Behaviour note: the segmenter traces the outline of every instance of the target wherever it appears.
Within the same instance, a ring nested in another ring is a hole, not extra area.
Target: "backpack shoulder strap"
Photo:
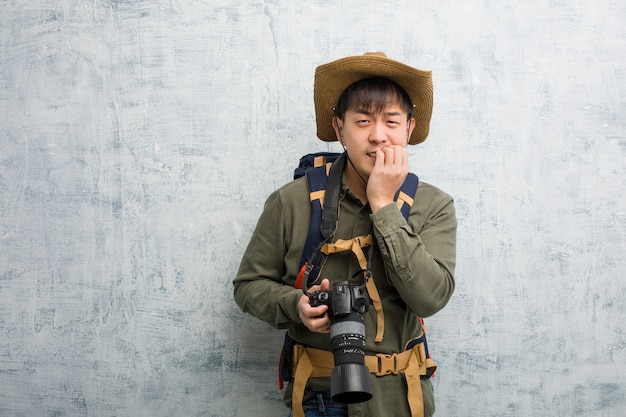
[[[328,152],[321,152],[317,153],[313,153],[304,155],[300,160],[298,167],[294,171],[294,179],[296,179],[305,176],[306,172],[310,169],[319,167],[324,165],[328,165],[335,161],[340,155],[340,153]]]
[[[299,165],[294,172],[294,178],[305,176],[309,190],[311,205],[311,216],[309,230],[300,263],[301,269],[295,284],[295,288],[302,288],[302,282],[305,270],[308,262],[324,240],[334,231],[336,218],[331,215],[337,211],[339,189],[341,182],[340,178],[333,180],[339,188],[331,190],[332,194],[326,206],[328,216],[324,216],[325,199],[331,166],[342,154],[322,152],[322,153],[307,154],[300,159]],[[415,174],[410,172],[396,195],[396,204],[405,218],[408,219],[415,194],[418,187],[419,179]],[[319,273],[319,266],[309,266],[314,269],[308,273],[309,280],[314,281]],[[339,164],[344,163],[341,158]]]
[[[402,185],[395,198],[397,207],[399,208],[405,219],[409,220],[408,219],[412,205],[413,205],[414,197],[418,187],[419,181],[418,177],[414,173],[409,173],[407,177]]]
[[[309,230],[302,255],[300,264],[301,268],[298,277],[294,286],[299,289],[302,288],[302,281],[307,263],[318,247],[324,239],[321,230],[324,202],[328,177],[332,163],[341,155],[337,153],[322,152],[304,155],[300,160],[299,166],[294,170],[294,179],[305,176],[309,192],[311,207],[311,216]],[[316,277],[320,268],[315,268],[309,276]]]

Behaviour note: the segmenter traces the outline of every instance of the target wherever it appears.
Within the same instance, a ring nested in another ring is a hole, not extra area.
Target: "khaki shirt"
[[[344,177],[340,197],[338,226],[333,240],[346,239],[373,233],[375,244],[371,266],[374,280],[382,301],[385,321],[384,340],[378,343],[374,341],[376,330],[376,312],[372,305],[364,315],[366,334],[366,354],[402,352],[409,340],[420,335],[421,327],[418,318],[431,316],[444,307],[454,291],[454,272],[456,252],[456,232],[457,224],[453,200],[450,196],[433,186],[420,181],[407,222],[395,204],[391,204],[372,214],[368,204],[364,205],[348,189]],[[234,283],[235,300],[242,310],[280,329],[288,329],[291,337],[314,348],[330,350],[330,335],[310,332],[300,321],[297,306],[303,291],[293,287],[300,269],[301,256],[308,232],[311,209],[308,188],[304,177],[284,185],[269,196],[243,258]],[[350,416],[410,416],[403,376],[399,374],[381,377],[371,376],[373,398],[367,402],[350,405]],[[328,278],[331,282],[348,281],[353,285],[360,285],[363,279],[357,259],[351,251],[330,255],[317,280]],[[318,391],[330,391],[330,378],[311,378],[307,386],[305,400]],[[426,417],[434,412],[434,400],[430,381],[422,380]],[[291,383],[285,391],[285,404],[291,406]]]

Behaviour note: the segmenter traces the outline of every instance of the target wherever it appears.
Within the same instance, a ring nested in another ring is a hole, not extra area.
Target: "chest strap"
[[[363,250],[364,247],[371,247],[373,239],[371,234],[367,234],[369,235],[356,237],[349,240],[344,240],[340,239],[333,243],[325,243],[322,247],[320,251],[326,255],[351,250],[356,257],[366,280],[366,287],[370,298],[377,314],[377,330],[375,338],[375,342],[382,342],[384,334],[384,314],[382,306],[382,302],[372,277],[367,278],[368,263]]]
[[[426,355],[423,341],[402,353],[365,355],[365,364],[374,376],[381,377],[391,374],[404,373],[407,385],[407,398],[412,417],[423,417],[424,407],[421,383],[421,376],[426,376],[428,371],[433,372],[436,366],[433,360]],[[334,364],[334,355],[328,351],[306,347],[296,344],[293,349],[293,372],[294,378],[292,396],[292,408],[294,417],[304,417],[304,411],[302,405],[306,385],[310,377],[330,377]]]

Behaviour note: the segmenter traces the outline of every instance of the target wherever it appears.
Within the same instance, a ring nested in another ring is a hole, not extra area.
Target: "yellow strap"
[[[384,312],[382,306],[382,302],[373,278],[370,278],[366,284],[369,296],[372,301],[375,310],[377,314],[377,331],[375,337],[375,342],[382,342],[384,335]]]
[[[326,163],[326,175],[328,176],[330,172],[330,169],[332,165],[332,163]]]
[[[425,351],[423,342],[409,350],[398,354],[377,354],[373,356],[366,356],[366,364],[372,373],[378,376],[382,376],[390,374],[404,373],[406,378],[407,386],[407,399],[411,413],[411,417],[423,417],[424,404],[420,376],[426,374],[426,370]]]
[[[372,244],[372,238],[371,234],[363,236],[359,236],[348,240],[338,239],[337,242],[324,244],[321,250],[326,254],[337,253],[350,250],[356,255],[362,269],[365,270],[367,266],[367,261],[361,248],[369,246]]]
[[[407,388],[407,397],[411,413],[411,417],[424,417],[424,404],[420,376],[423,369],[425,374],[426,367],[422,364],[420,365],[416,354],[412,354],[409,359],[409,363],[404,373],[406,378]]]
[[[323,155],[319,155],[314,158],[314,167],[318,167],[323,165],[326,164],[326,161],[324,156]]]
[[[400,190],[398,197],[396,201],[396,206],[400,209],[401,209],[403,204],[405,203],[409,205],[409,207],[412,207],[414,200],[412,197],[405,193],[401,191]]]
[[[294,348],[294,360],[298,357],[297,366],[294,375],[294,383],[292,395],[292,408],[294,417],[305,417],[302,404],[306,384],[309,379],[313,369],[313,366],[305,350],[305,348],[300,345],[296,345]]]
[[[319,199],[320,201],[320,203],[323,207],[324,202],[325,190],[318,190],[320,191],[315,191],[310,193],[310,201],[315,201],[313,200]]]
[[[424,344],[420,343],[409,350],[400,353],[368,355],[365,356],[365,364],[371,373],[379,377],[391,374],[404,373],[407,381],[407,399],[411,412],[411,417],[423,417],[424,404],[420,376],[426,374],[427,366],[429,360],[434,365],[434,360],[426,358]],[[302,405],[306,384],[310,377],[330,377],[334,363],[334,358],[332,353],[328,351],[305,347],[295,344],[293,352],[293,361],[295,369],[292,396],[292,408],[294,417],[305,417]]]
[[[333,243],[324,244],[321,251],[327,255],[333,253],[343,252],[350,249],[356,256],[360,266],[364,272],[367,268],[367,262],[362,248],[372,245],[372,234],[364,236],[360,236],[347,240],[340,239]],[[384,315],[381,298],[378,292],[373,278],[370,278],[366,284],[367,289],[377,315],[377,332],[375,338],[375,342],[382,342],[384,335]]]

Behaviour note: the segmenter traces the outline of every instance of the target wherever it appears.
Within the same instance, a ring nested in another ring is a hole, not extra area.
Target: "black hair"
[[[407,114],[407,120],[411,118],[413,113],[413,105],[409,96],[405,90],[395,82],[387,78],[381,77],[370,77],[355,82],[346,88],[340,96],[334,111],[334,115],[343,120],[346,111],[350,109],[354,109],[358,107],[367,109],[375,113],[381,112],[385,107],[391,103],[397,102]]]

